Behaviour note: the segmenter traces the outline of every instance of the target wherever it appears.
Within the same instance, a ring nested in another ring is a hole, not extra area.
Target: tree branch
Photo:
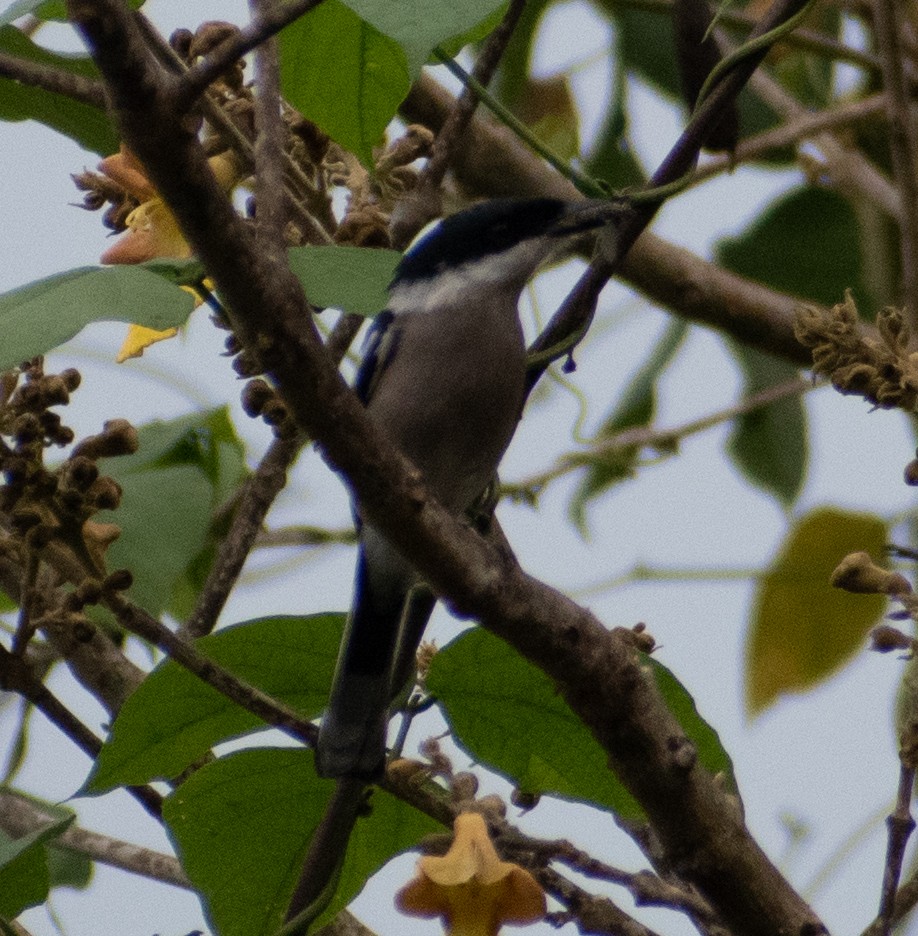
[[[0,645],[0,686],[9,691],[16,692],[33,705],[66,736],[91,759],[95,759],[102,746],[101,740],[68,709],[40,680],[35,677],[26,661],[13,655]],[[130,786],[126,790],[155,818],[161,822],[162,796],[150,786]]]
[[[277,3],[271,8],[263,8],[258,16],[246,27],[217,47],[200,62],[189,69],[182,79],[176,94],[176,105],[181,110],[187,110],[206,89],[214,81],[238,60],[269,38],[274,36],[282,29],[320,4],[323,0],[288,0],[284,4]]]
[[[272,36],[263,40],[255,49],[255,100],[254,105],[256,136],[254,149],[255,169],[255,193],[257,236],[263,250],[280,253],[286,250],[284,231],[286,223],[284,184],[284,153],[285,127],[281,116],[280,77],[277,40]],[[281,7],[272,0],[249,0],[250,9],[257,17],[269,16]]]
[[[902,288],[907,317],[913,332],[918,332],[918,182],[916,178],[918,142],[912,109],[911,89],[903,67],[903,54],[899,40],[902,24],[896,5],[888,0],[875,0],[873,7],[873,23],[877,45],[883,64],[883,74],[888,107],[888,119],[893,173],[899,193],[901,206],[900,223],[902,273]]]
[[[154,880],[186,889],[192,888],[178,860],[174,857],[90,831],[71,826],[49,843],[54,847],[84,855],[93,860]],[[56,820],[29,800],[7,789],[0,789],[0,827],[13,838],[19,838],[38,831]]]
[[[104,596],[104,602],[123,627],[153,644],[171,659],[236,703],[271,725],[309,746],[314,744],[318,730],[310,721],[292,709],[245,682],[197,651],[192,644],[182,639],[157,620],[118,594],[109,593]]]
[[[221,613],[263,526],[264,520],[275,499],[286,484],[287,473],[301,448],[300,439],[274,439],[253,474],[245,482],[228,531],[221,539],[215,558],[191,616],[179,628],[178,635],[181,639],[192,640],[210,633],[214,628]]]
[[[0,51],[0,77],[10,79],[26,85],[64,96],[102,110],[106,108],[106,98],[104,88],[99,81],[13,56]]]

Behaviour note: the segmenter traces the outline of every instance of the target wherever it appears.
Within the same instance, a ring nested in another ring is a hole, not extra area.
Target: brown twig
[[[182,78],[176,97],[176,106],[186,111],[204,92],[210,84],[218,78],[239,59],[278,33],[282,29],[320,4],[323,0],[289,0],[284,3],[271,4],[260,9],[257,16],[244,28],[222,43],[200,62],[190,68]]]
[[[440,187],[462,137],[477,107],[478,97],[470,87],[466,87],[456,101],[449,115],[437,134],[430,157],[409,197],[399,203],[391,225],[393,245],[400,249],[404,248],[422,227],[441,213]],[[500,24],[492,31],[476,61],[472,74],[481,85],[488,86],[525,8],[526,0],[511,0]]]
[[[237,704],[256,715],[267,723],[310,746],[314,743],[318,729],[308,720],[287,706],[273,699],[260,690],[243,681],[196,650],[192,644],[178,636],[157,620],[116,593],[106,593],[104,603],[125,629],[151,643],[177,663]]]
[[[193,889],[177,858],[71,825],[52,841],[53,847],[85,856],[95,861],[150,879],[185,889]],[[0,828],[15,839],[38,831],[57,820],[29,800],[8,789],[0,789]]]
[[[284,159],[285,127],[281,114],[280,77],[277,39],[272,36],[263,39],[255,48],[255,95],[254,106],[256,137],[254,148],[255,176],[256,234],[262,249],[282,255],[285,251],[284,230],[286,222],[284,179]],[[271,0],[249,0],[250,9],[256,18],[268,17],[280,7]]]
[[[886,106],[885,94],[877,93],[863,99],[843,104],[815,113],[802,111],[779,126],[761,132],[742,141],[732,155],[720,154],[709,159],[694,172],[692,179],[693,186],[713,176],[733,170],[737,165],[757,159],[769,152],[795,144],[827,131],[834,131],[882,113]]]
[[[213,629],[264,523],[264,519],[277,496],[286,484],[287,473],[301,447],[298,439],[275,439],[254,472],[245,482],[228,531],[221,540],[212,566],[198,597],[195,608],[187,621],[182,624],[178,632],[179,638],[192,640],[210,633]]]
[[[681,440],[733,419],[792,396],[801,395],[820,386],[812,380],[794,378],[766,388],[741,400],[737,404],[671,429],[662,429],[646,426],[636,426],[606,437],[596,439],[587,450],[572,452],[561,457],[554,467],[518,482],[506,485],[504,490],[512,496],[524,492],[535,493],[552,480],[611,456],[634,449],[651,449],[660,452],[673,452]]]
[[[904,762],[900,766],[900,776],[895,808],[887,819],[888,833],[888,842],[878,919],[880,936],[890,936],[895,908],[895,901],[906,845],[916,823],[909,811],[915,783],[915,769]]]
[[[887,97],[891,155],[894,178],[899,192],[901,208],[900,227],[903,296],[909,322],[914,332],[918,332],[918,181],[916,177],[918,146],[918,135],[911,109],[911,90],[905,75],[901,46],[899,39],[903,26],[898,5],[890,0],[875,0],[873,7],[873,22],[877,47],[883,63],[884,84]]]
[[[91,759],[95,759],[102,746],[102,741],[85,725],[39,680],[34,676],[29,665],[22,659],[10,653],[0,645],[0,684],[5,690],[15,692],[32,704],[53,724]],[[162,796],[149,786],[130,786],[126,789],[144,808],[152,816],[161,822]]]
[[[815,146],[821,151],[826,163],[826,172],[835,187],[842,193],[865,198],[877,205],[888,216],[898,221],[902,210],[900,195],[890,180],[863,153],[844,143],[832,133],[826,132],[817,135],[813,140]],[[762,100],[779,113],[790,119],[802,118],[808,113],[807,109],[766,72],[760,71],[751,78],[750,86]]]
[[[106,98],[104,88],[99,81],[42,64],[21,59],[0,51],[0,77],[6,78],[53,93],[61,95],[102,110],[106,108]]]
[[[656,932],[628,915],[610,899],[592,894],[562,876],[550,868],[543,868],[536,871],[536,876],[546,892],[560,901],[568,910],[559,914],[549,914],[549,918],[557,927],[568,922],[576,922],[579,932],[607,936],[656,936]]]

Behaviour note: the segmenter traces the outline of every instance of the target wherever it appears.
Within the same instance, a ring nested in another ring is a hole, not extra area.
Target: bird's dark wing
[[[391,310],[384,310],[375,319],[365,339],[362,359],[355,378],[354,389],[363,404],[367,405],[378,381],[393,353],[397,342],[397,330],[393,326],[395,315]]]

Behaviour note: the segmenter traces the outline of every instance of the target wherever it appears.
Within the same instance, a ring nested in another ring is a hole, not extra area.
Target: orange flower
[[[102,264],[136,264],[157,258],[186,259],[192,255],[191,247],[185,239],[174,216],[146,176],[142,164],[122,145],[120,152],[102,160],[99,166],[100,171],[116,182],[141,203],[126,219],[127,229],[100,257]],[[177,334],[177,329],[172,328],[161,331],[132,325],[117,358],[119,363],[129,358],[142,356],[144,349],[155,342],[164,340]],[[222,187],[228,192],[238,183],[239,177],[235,158],[228,152],[210,158],[210,165]],[[202,300],[195,294],[199,305]]]
[[[485,821],[479,813],[463,813],[454,822],[454,842],[444,857],[426,856],[418,861],[418,875],[396,895],[396,906],[405,914],[424,917],[441,917],[448,936],[496,936],[502,924],[525,924],[535,922],[544,916],[546,909],[544,892],[529,872],[514,863],[501,861],[490,839]]]
[[[122,146],[119,153],[104,159],[99,165],[100,171],[119,184],[141,203],[126,219],[127,231],[120,237],[102,255],[101,262],[105,264],[136,264],[159,257],[185,259],[192,254],[190,246],[184,238],[174,217],[145,175],[143,168],[133,155]]]

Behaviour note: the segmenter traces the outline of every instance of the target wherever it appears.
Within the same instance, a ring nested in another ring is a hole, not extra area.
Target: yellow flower
[[[490,839],[485,821],[479,813],[463,813],[454,822],[454,841],[446,855],[441,857],[425,856],[418,861],[418,875],[396,895],[396,905],[405,914],[424,917],[441,917],[448,936],[496,936],[503,923],[522,924],[535,922],[544,916],[546,909],[544,892],[529,872],[517,865],[500,859]]]

